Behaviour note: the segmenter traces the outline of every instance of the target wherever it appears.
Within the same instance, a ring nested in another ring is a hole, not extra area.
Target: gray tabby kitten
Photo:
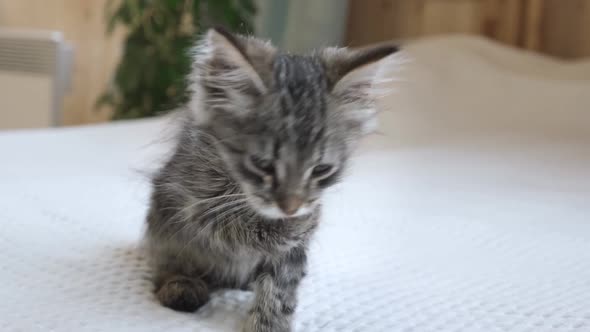
[[[296,307],[297,287],[306,273],[306,253],[310,238],[319,223],[321,192],[341,178],[348,157],[359,138],[369,130],[375,114],[372,90],[376,74],[369,65],[395,52],[397,48],[385,46],[359,51],[330,48],[305,56],[280,53],[270,44],[256,39],[233,35],[221,29],[212,29],[198,45],[193,68],[189,111],[174,154],[153,180],[153,193],[148,217],[147,248],[154,270],[155,293],[163,305],[179,311],[195,311],[208,301],[210,292],[222,288],[254,288],[255,302],[244,331],[291,331],[291,319]]]

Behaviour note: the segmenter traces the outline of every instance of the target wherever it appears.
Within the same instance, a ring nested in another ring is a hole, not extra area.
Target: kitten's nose
[[[296,213],[303,203],[302,199],[298,196],[287,196],[283,198],[282,198],[277,201],[277,203],[281,210],[286,214],[290,216]]]

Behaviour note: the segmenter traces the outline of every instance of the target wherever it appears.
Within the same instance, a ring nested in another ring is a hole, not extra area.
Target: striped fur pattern
[[[290,331],[297,300],[297,287],[306,273],[307,246],[319,222],[322,192],[341,178],[350,154],[374,114],[372,94],[375,72],[364,74],[355,72],[395,52],[390,46],[354,52],[343,49],[327,49],[303,56],[279,53],[272,45],[256,39],[232,35],[221,29],[210,30],[196,48],[192,82],[192,95],[174,154],[154,178],[151,204],[148,215],[147,248],[154,271],[155,293],[163,305],[179,311],[194,311],[207,302],[210,292],[222,288],[254,289],[256,300],[243,330],[250,332]]]

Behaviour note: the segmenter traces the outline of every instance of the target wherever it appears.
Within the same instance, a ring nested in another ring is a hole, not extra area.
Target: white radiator
[[[59,124],[64,94],[69,86],[72,60],[72,48],[64,42],[63,36],[60,32],[48,31],[12,29],[0,28],[0,129],[15,128],[29,128],[55,126]]]

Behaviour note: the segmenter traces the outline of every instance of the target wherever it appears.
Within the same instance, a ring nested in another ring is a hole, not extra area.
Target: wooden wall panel
[[[71,88],[65,100],[62,115],[62,124],[67,125],[99,122],[107,120],[110,116],[110,110],[106,109],[95,111],[94,106],[96,99],[106,86],[119,59],[122,47],[123,31],[117,30],[110,39],[105,35],[106,27],[104,10],[107,0],[0,0],[0,26],[24,28],[51,29],[63,31],[65,37],[74,47],[75,58]]]
[[[352,0],[349,4],[349,22],[347,32],[347,41],[349,45],[356,46],[383,41],[389,39],[417,37],[421,34],[420,22],[416,19],[422,15],[423,7],[423,0],[407,1],[371,0],[359,1]]]
[[[480,33],[480,26],[482,7],[483,3],[481,1],[463,0],[456,0],[454,1],[424,1],[422,5],[420,16],[418,19],[420,26],[420,35],[431,35],[443,33]]]
[[[549,54],[561,56],[569,58],[576,58],[582,56],[590,56],[590,0],[543,0],[543,5],[541,21],[541,32],[540,48]]]
[[[479,33],[491,38],[501,41],[508,44],[516,45],[519,41],[519,31],[521,30],[520,21],[522,16],[523,4],[522,0],[487,0],[481,1],[477,0],[482,3],[479,23],[480,27]]]
[[[590,0],[351,0],[347,36],[347,45],[357,46],[384,41],[451,33],[466,33],[483,35],[510,45],[561,57],[570,58],[590,56]]]
[[[542,22],[544,6],[543,0],[528,0],[525,6],[525,17],[523,27],[523,37],[520,45],[526,49],[540,51],[541,49],[541,42]]]

